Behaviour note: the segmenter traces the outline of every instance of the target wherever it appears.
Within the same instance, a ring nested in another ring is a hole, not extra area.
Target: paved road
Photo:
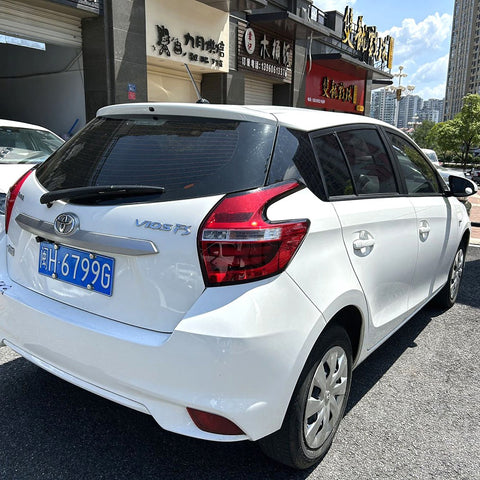
[[[295,472],[269,461],[251,443],[219,444],[190,439],[162,431],[150,417],[117,405],[66,383],[30,364],[5,347],[0,348],[0,480],[89,479],[141,480],[160,479],[319,479],[341,480],[356,479],[414,479],[471,480],[480,479],[480,349],[479,341],[480,319],[480,248],[472,247],[469,254],[466,273],[458,304],[447,313],[425,308],[356,370],[348,410],[332,448],[320,466],[308,472]]]

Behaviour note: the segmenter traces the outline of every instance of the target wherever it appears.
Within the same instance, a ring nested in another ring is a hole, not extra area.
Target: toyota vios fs
[[[130,104],[102,108],[93,121],[37,168],[26,173],[10,190],[6,203],[6,234],[0,243],[0,340],[30,361],[64,379],[104,397],[153,416],[162,428],[193,437],[221,441],[253,440],[272,458],[300,469],[312,466],[326,454],[341,420],[348,398],[353,368],[432,298],[449,308],[457,299],[471,226],[464,206],[456,199],[474,193],[476,187],[467,178],[449,177],[448,186],[418,147],[398,129],[366,117],[291,108],[173,104]]]

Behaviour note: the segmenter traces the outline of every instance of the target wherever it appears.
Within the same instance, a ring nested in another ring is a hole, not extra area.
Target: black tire
[[[321,461],[329,449],[344,413],[350,389],[352,372],[352,349],[349,337],[343,328],[336,326],[328,328],[321,336],[309,357],[298,381],[284,419],[281,429],[258,441],[260,447],[266,455],[279,462],[297,469],[306,469]],[[318,385],[318,380],[325,380],[324,388]],[[307,419],[307,401],[309,401],[310,415]],[[334,372],[328,364],[328,359],[333,367]],[[325,408],[316,411],[323,404]],[[328,422],[324,421],[328,415]]]
[[[451,266],[446,284],[444,286],[433,299],[433,303],[440,308],[447,309],[451,308],[455,303],[457,299],[464,268],[466,251],[464,246],[462,245],[458,247],[458,248]]]

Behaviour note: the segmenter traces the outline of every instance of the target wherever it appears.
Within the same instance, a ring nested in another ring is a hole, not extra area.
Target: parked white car
[[[435,150],[430,149],[422,148],[423,153],[427,156],[432,163],[433,164],[437,167],[442,165],[438,158],[437,154],[436,154]]]
[[[410,138],[389,125],[367,117],[284,107],[169,104],[114,105],[99,110],[97,118],[41,165],[24,175],[10,191],[6,218],[7,235],[0,241],[0,341],[42,368],[89,391],[153,416],[164,429],[193,437],[219,441],[255,440],[270,457],[296,468],[308,468],[322,459],[333,440],[346,406],[354,368],[433,298],[447,309],[456,302],[470,235],[470,222],[463,206],[454,197],[472,194],[476,187],[466,178],[449,177],[449,189]]]
[[[27,171],[50,156],[64,141],[54,133],[43,127],[25,123],[0,119],[0,235],[3,235],[4,224],[5,200],[7,192],[11,185]]]

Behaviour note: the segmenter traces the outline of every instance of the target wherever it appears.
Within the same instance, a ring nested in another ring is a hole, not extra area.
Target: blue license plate
[[[112,294],[114,271],[114,259],[112,258],[68,247],[47,242],[41,242],[40,245],[38,272],[43,275],[75,285],[96,292],[106,295],[111,296]]]

